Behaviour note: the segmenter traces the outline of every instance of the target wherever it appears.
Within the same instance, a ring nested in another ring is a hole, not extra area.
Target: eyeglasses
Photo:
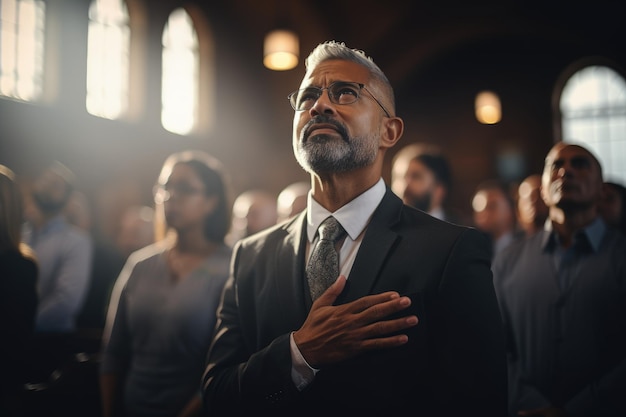
[[[361,94],[361,90],[367,91],[371,97],[381,108],[387,117],[391,117],[389,113],[377,98],[369,91],[365,85],[361,83],[342,81],[337,81],[332,83],[327,87],[323,88],[315,87],[309,87],[297,90],[288,95],[288,99],[293,109],[297,111],[301,111],[310,110],[321,96],[324,90],[327,90],[330,101],[335,104],[344,105],[354,104],[359,98]]]
[[[196,194],[204,193],[204,189],[195,188],[188,184],[184,183],[178,184],[160,184],[155,187],[154,192],[154,196],[155,202],[159,204],[165,202],[169,200],[174,196],[182,198],[190,197]]]

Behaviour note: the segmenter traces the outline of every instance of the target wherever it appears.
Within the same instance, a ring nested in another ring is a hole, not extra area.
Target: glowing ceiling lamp
[[[297,66],[299,57],[299,41],[297,35],[292,31],[284,29],[278,29],[270,32],[266,35],[264,42],[264,64],[268,69],[280,71],[288,70]]]
[[[478,121],[484,124],[495,124],[499,122],[502,116],[500,99],[499,99],[498,95],[490,91],[483,91],[476,95],[475,104],[475,114]]]

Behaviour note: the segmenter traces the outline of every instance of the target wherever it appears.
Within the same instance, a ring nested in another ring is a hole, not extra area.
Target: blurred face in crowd
[[[309,186],[305,183],[299,183],[301,184],[296,184],[283,190],[279,195],[277,201],[277,211],[278,217],[277,221],[282,221],[288,219],[304,210],[306,208],[308,195]]]
[[[35,180],[32,186],[32,195],[33,201],[38,208],[45,214],[54,214],[60,212],[66,205],[71,195],[72,190],[70,186],[62,176],[53,170],[47,170]]]
[[[275,224],[277,220],[277,214],[276,199],[271,195],[261,192],[247,192],[240,195],[235,201],[233,205],[233,228],[238,229],[243,236],[248,236],[263,230]]]
[[[214,210],[217,197],[208,195],[210,190],[207,190],[203,182],[194,169],[189,165],[185,163],[178,163],[173,168],[165,183],[159,185],[158,191],[155,199],[163,203],[165,218],[168,226],[180,232],[203,226],[206,217]]]
[[[522,182],[518,188],[518,198],[517,203],[519,222],[522,228],[527,231],[531,232],[542,228],[548,214],[548,210],[541,196],[541,175],[533,175],[528,177]]]
[[[625,209],[624,205],[626,202],[622,200],[622,195],[618,189],[614,186],[606,183],[603,186],[603,191],[599,206],[598,207],[600,214],[608,225],[615,227],[619,226],[622,220],[623,213]]]
[[[596,206],[600,199],[603,185],[600,165],[590,152],[580,146],[560,143],[553,147],[546,157],[542,181],[542,196],[547,206],[552,207],[557,207],[565,211],[570,210],[584,210]]]
[[[480,190],[476,193],[472,201],[474,222],[477,228],[497,238],[507,232],[512,231],[514,224],[514,214],[510,202],[504,194],[502,190],[494,188]]]
[[[404,175],[404,179],[405,187],[402,196],[405,204],[419,209],[423,211],[428,211],[432,209],[434,201],[432,200],[437,200],[436,195],[441,194],[441,186],[438,182],[433,172],[421,162],[418,160],[412,159],[409,163],[406,171]]]

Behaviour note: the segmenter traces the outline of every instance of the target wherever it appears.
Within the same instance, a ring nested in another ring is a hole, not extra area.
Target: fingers
[[[404,296],[400,296],[398,292],[392,291],[366,296],[345,304],[332,305],[345,288],[346,282],[345,276],[341,275],[314,303],[302,327],[294,332],[294,340],[304,358],[313,366],[318,367],[346,359],[368,350],[397,347],[408,342],[408,336],[402,333],[407,329],[418,324],[417,316],[405,311],[411,304],[411,298]]]
[[[369,322],[380,319],[403,310],[410,306],[411,302],[410,298],[405,296],[401,297],[396,291],[389,291],[383,293],[365,296],[354,301],[341,306],[346,309],[348,313],[356,314],[363,313],[361,316],[363,322]],[[344,275],[340,275],[337,279],[314,303],[314,307],[329,306],[333,304],[345,288],[347,279]]]
[[[336,300],[342,292],[345,287],[346,282],[346,278],[344,275],[340,275],[333,284],[314,302],[314,306],[321,306],[332,305]]]
[[[397,292],[392,291],[382,293],[363,297],[349,303],[338,306],[342,313],[348,315],[353,323],[364,330],[364,337],[374,337],[399,331],[417,324],[418,320],[415,315],[391,319],[391,316],[404,310],[411,305],[411,299],[405,296],[401,297]],[[329,306],[333,304],[345,287],[346,281],[345,276],[340,275],[336,281],[318,298],[314,304],[314,308],[324,306]]]
[[[374,295],[365,296],[345,305],[346,308],[353,314],[359,314],[365,320],[380,319],[405,309],[411,305],[411,299],[406,296],[401,296],[396,292],[391,291]]]
[[[394,291],[390,291],[379,294],[366,296],[359,299],[349,304],[352,306],[353,312],[359,312],[382,302],[399,298],[399,294]],[[347,279],[344,275],[339,275],[335,282],[316,300],[314,304],[323,305],[332,305],[343,291],[345,287]],[[411,304],[409,299],[409,303],[404,306],[406,307]]]
[[[360,337],[361,338],[366,341],[365,345],[371,344],[373,348],[386,347],[390,344],[394,346],[396,342],[401,344],[409,340],[405,334],[397,334],[400,332],[418,324],[419,320],[414,314],[390,320],[385,320],[377,321],[363,327]]]

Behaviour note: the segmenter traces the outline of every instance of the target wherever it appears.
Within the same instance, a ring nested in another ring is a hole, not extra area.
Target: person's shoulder
[[[220,244],[216,249],[214,253],[214,256],[218,258],[229,258],[232,254],[232,247],[229,246],[225,244]]]
[[[423,211],[407,205],[403,205],[402,210],[405,223],[419,225],[423,227],[427,227],[460,233],[464,231],[474,229],[471,227],[451,222],[447,220],[441,220]]]
[[[287,236],[302,231],[304,217],[306,216],[305,211],[289,219],[280,222],[266,229],[244,238],[236,243],[235,248],[253,248],[257,250],[266,245],[276,242],[282,241]]]
[[[460,244],[464,247],[485,248],[489,248],[489,242],[483,234],[473,227],[469,226],[456,224],[434,217],[427,213],[409,206],[404,205],[402,209],[402,214],[399,221],[390,225],[391,230],[406,238],[405,244],[412,245],[426,242],[431,245],[435,245],[438,247],[453,247]]]
[[[466,226],[471,224],[471,219],[466,215],[465,215],[459,210],[455,208],[444,208],[444,220],[450,223],[461,225],[466,225]]]
[[[132,264],[147,263],[156,262],[154,261],[164,253],[168,246],[163,241],[159,241],[148,245],[133,252],[128,256],[127,262]]]
[[[523,235],[516,235],[514,239],[494,257],[493,264],[496,265],[509,264],[518,260],[523,252],[527,252],[530,248],[541,248],[545,238],[546,231],[541,230],[529,236]],[[534,251],[530,252],[534,254]]]
[[[137,250],[131,253],[128,257],[123,268],[118,277],[115,285],[120,288],[129,287],[134,287],[139,282],[147,278],[152,278],[161,271],[165,271],[165,262],[162,256],[168,245],[163,241],[159,241]]]
[[[528,240],[531,237],[524,237],[520,236],[515,238],[505,247],[494,256],[494,263],[500,259],[507,259],[516,256],[522,249],[522,248],[528,244]]]
[[[66,223],[65,227],[61,231],[64,237],[65,241],[74,243],[79,246],[84,246],[90,248],[93,244],[93,238],[90,232],[70,223]]]

